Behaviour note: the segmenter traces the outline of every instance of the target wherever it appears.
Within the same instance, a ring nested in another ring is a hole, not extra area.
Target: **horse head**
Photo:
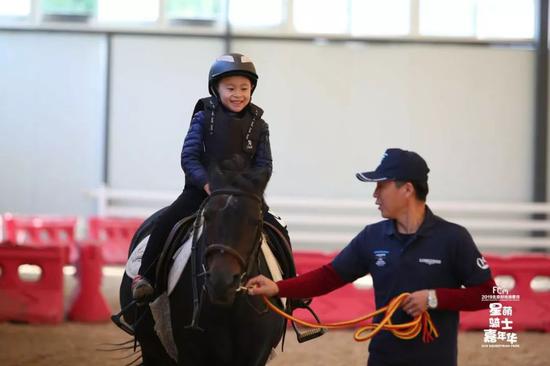
[[[246,169],[246,165],[242,159],[234,158],[215,166],[210,172],[210,182],[211,194],[204,203],[202,213],[204,221],[202,235],[205,244],[204,259],[206,270],[206,277],[205,284],[210,301],[215,304],[222,305],[231,305],[234,301],[235,297],[251,270],[260,248],[263,222],[263,195],[269,176],[269,171],[265,169]]]

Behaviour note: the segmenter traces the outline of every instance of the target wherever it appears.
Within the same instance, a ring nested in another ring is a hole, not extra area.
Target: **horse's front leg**
[[[262,347],[260,352],[257,354],[255,358],[250,359],[248,364],[246,365],[255,366],[265,366],[270,357],[271,354],[273,350],[272,346],[268,344],[267,344]]]
[[[263,301],[259,298],[250,298],[251,302],[255,305],[254,309],[248,304],[243,309],[248,314],[240,316],[241,322],[241,326],[236,329],[234,338],[236,349],[234,353],[238,356],[238,364],[248,366],[264,366],[268,361],[274,347],[276,347],[280,340],[284,329],[284,320],[277,314],[270,311],[260,313],[255,310],[262,309]]]
[[[188,331],[185,335],[181,335],[177,341],[178,359],[177,366],[202,366],[207,364],[207,360],[205,359],[203,349],[205,348],[202,339],[203,335],[194,331]]]

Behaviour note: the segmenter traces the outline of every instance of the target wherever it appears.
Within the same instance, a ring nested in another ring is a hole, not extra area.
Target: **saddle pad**
[[[191,230],[188,240],[179,247],[172,257],[173,261],[168,277],[167,292],[169,296],[172,293],[178,281],[182,274],[191,254],[193,234],[193,230]],[[197,237],[199,238],[202,233],[202,226],[201,226],[198,233]]]
[[[266,236],[262,234],[262,240],[261,249],[269,269],[273,280],[276,282],[283,279],[281,267],[280,266],[272,251],[267,243]],[[280,298],[284,308],[286,308],[286,298]]]
[[[184,269],[186,264],[190,257],[192,245],[193,232],[191,232],[187,241],[180,246],[173,256],[174,261],[169,272],[168,283],[168,294],[171,294]],[[149,236],[146,236],[135,248],[132,252],[127,262],[125,269],[126,275],[132,279],[137,276],[140,268],[143,254],[147,246]],[[199,237],[201,233],[202,227],[199,231]]]
[[[149,235],[142,239],[139,243],[134,249],[128,259],[125,269],[127,276],[133,279],[137,276],[141,263],[142,257],[147,245],[149,239]]]

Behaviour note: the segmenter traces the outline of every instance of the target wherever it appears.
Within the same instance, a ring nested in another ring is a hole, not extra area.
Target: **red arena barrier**
[[[72,264],[76,261],[77,253],[75,236],[76,236],[77,217],[35,216],[17,216],[8,213],[3,215],[3,220],[5,228],[5,239],[8,241],[17,245],[23,245],[35,247],[56,246],[60,246],[68,248],[69,252],[69,260]]]
[[[77,268],[78,285],[73,295],[70,309],[68,315],[68,319],[75,321],[88,322],[94,322],[105,321],[110,320],[111,310],[105,298],[101,292],[102,272],[103,261],[101,247],[96,245],[88,244],[81,244],[79,248],[80,250]]]
[[[330,293],[313,299],[311,306],[322,322],[335,322],[353,319],[367,314],[375,310],[374,295],[372,287],[366,287],[364,283],[356,281]],[[319,267],[330,262],[334,257],[336,253],[326,254],[315,252],[294,252],[294,257],[298,274],[304,273]],[[295,315],[300,318],[309,321],[315,321],[309,312],[298,309],[295,311]]]
[[[515,284],[514,288],[510,290],[509,294],[519,295],[518,301],[514,303],[510,301],[508,304],[513,306],[514,330],[535,330],[550,331],[550,291],[546,290],[541,292],[534,291],[532,284],[533,279],[538,276],[544,276],[550,278],[550,257],[542,255],[516,255],[504,259],[497,268],[494,269],[494,275],[510,275],[515,279]]]
[[[95,217],[91,217],[88,222],[88,236],[90,240],[98,242],[102,247],[103,257],[106,264],[125,264],[127,260],[129,247],[132,237],[143,221],[142,219],[133,218]]]
[[[63,321],[64,312],[63,291],[63,268],[65,253],[62,247],[51,247],[39,248],[23,246],[8,245],[4,243],[0,247],[0,321],[17,321],[31,323],[58,323]],[[23,280],[19,274],[19,267],[25,264],[35,265],[41,268],[41,277],[35,281]]]

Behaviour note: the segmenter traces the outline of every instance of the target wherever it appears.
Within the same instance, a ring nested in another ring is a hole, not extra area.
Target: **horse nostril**
[[[233,272],[218,272],[214,271],[214,272],[208,274],[207,280],[209,284],[218,288],[221,290],[227,290],[239,286],[241,281],[241,275],[238,273],[234,274]]]
[[[234,276],[233,274],[233,280],[232,284],[234,285],[238,285],[240,284],[240,280],[241,276],[239,274],[235,274]]]

